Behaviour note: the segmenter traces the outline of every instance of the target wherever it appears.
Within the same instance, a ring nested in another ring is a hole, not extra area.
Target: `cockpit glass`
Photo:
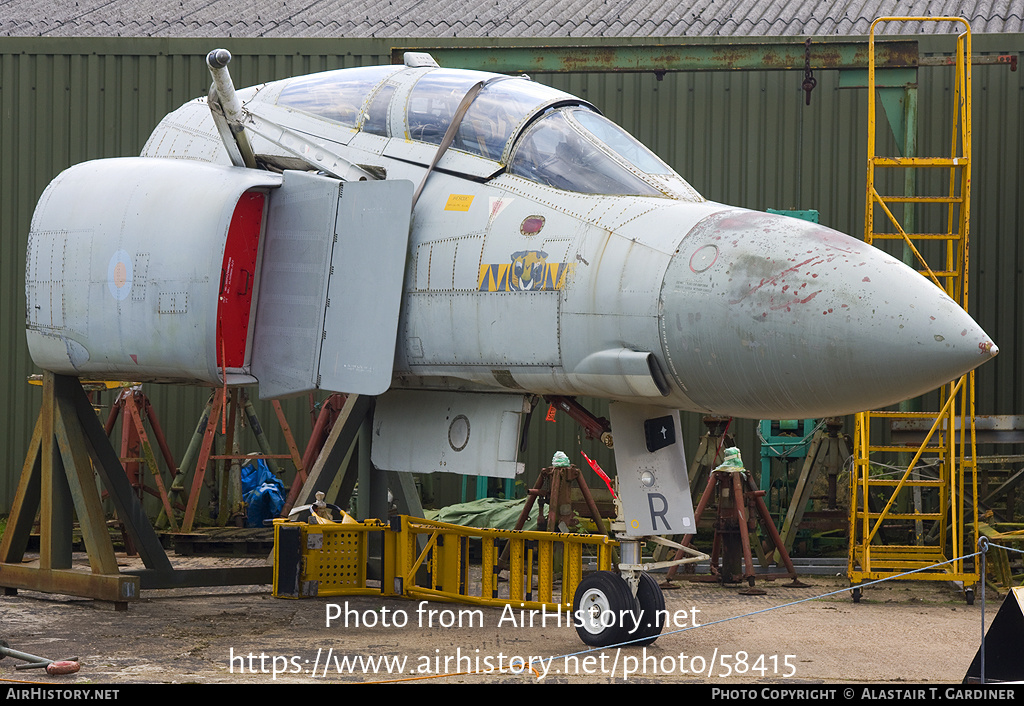
[[[435,70],[424,75],[416,84],[410,94],[408,103],[407,120],[410,139],[436,144],[440,143],[457,110],[462,99],[474,84],[491,76],[481,72]]]
[[[479,81],[493,79],[475,98],[463,118],[451,147],[499,161],[516,127],[540,106],[561,99],[573,99],[568,94],[526,79],[505,77],[480,72],[448,71],[443,69],[430,72],[418,81],[410,94],[407,118],[410,139],[436,144],[440,143],[462,99],[472,86]]]
[[[630,134],[614,123],[600,115],[586,111],[579,110],[573,112],[573,117],[589,132],[598,140],[607,146],[640,171],[649,174],[658,174],[663,175],[674,174],[673,170]]]
[[[283,89],[278,99],[278,104],[316,115],[352,127],[356,125],[363,102],[372,89],[388,76],[400,70],[402,66],[373,66],[324,72],[294,79]]]
[[[566,110],[551,111],[531,126],[519,141],[508,169],[511,173],[554,188],[588,194],[659,196],[666,195],[628,170],[600,147],[589,132],[578,127],[591,117],[601,117],[580,107],[571,112],[576,116],[586,116],[575,125],[569,118]]]
[[[449,147],[507,165],[507,172],[559,189],[590,194],[662,196],[700,200],[700,196],[664,162],[631,135],[567,93],[527,79],[477,71],[436,69],[424,71],[406,95],[399,82],[386,81],[404,68],[400,66],[374,66],[324,72],[287,81],[276,102],[372,134],[390,137],[398,101],[405,103],[406,138],[439,146],[467,92],[478,82],[487,82],[470,104]]]
[[[476,98],[464,117],[459,133],[459,139],[463,149],[496,161],[500,160],[507,142],[518,125],[528,116],[534,113],[539,106],[561,99],[573,99],[569,95],[555,89],[521,78],[508,78],[489,84]]]
[[[377,91],[366,110],[366,115],[363,121],[361,129],[365,132],[381,136],[388,136],[388,109],[396,87],[386,83]]]

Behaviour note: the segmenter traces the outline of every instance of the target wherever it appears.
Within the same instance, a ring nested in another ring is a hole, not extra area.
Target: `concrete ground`
[[[52,677],[39,670],[15,671],[12,657],[0,661],[0,686],[27,682],[51,684],[388,682],[417,679],[426,683],[578,683],[664,682],[730,685],[758,683],[960,683],[978,648],[982,632],[981,597],[970,607],[949,582],[897,581],[866,588],[861,603],[853,604],[845,575],[804,577],[809,587],[789,588],[783,580],[759,582],[766,595],[741,595],[743,587],[691,582],[666,592],[666,608],[678,627],[667,628],[654,645],[588,650],[564,619],[560,627],[555,618],[498,608],[361,597],[288,600],[274,598],[268,586],[147,591],[123,613],[91,600],[23,591],[16,596],[0,597],[0,636],[14,649],[52,659],[81,658],[78,674]],[[998,597],[988,592],[985,619],[990,623],[998,608]],[[172,557],[172,563],[183,568],[198,560]],[[219,564],[242,564],[259,560],[218,560]]]

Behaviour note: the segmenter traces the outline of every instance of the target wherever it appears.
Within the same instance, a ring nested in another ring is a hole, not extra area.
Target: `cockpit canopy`
[[[278,104],[296,109],[354,128],[359,124],[366,98],[384,79],[400,70],[401,66],[373,66],[360,68],[344,69],[313,74],[288,80],[278,96]]]
[[[361,133],[439,145],[467,92],[480,81],[485,84],[464,114],[450,148],[496,163],[494,168],[553,188],[580,193],[671,197],[689,200],[703,200],[681,177],[627,132],[599,114],[593,106],[572,95],[527,79],[477,71],[393,66],[375,66],[326,72],[289,80],[278,95],[277,104],[321,117]]]

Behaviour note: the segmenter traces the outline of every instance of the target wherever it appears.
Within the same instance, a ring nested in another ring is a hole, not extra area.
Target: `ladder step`
[[[947,559],[943,554],[939,547],[932,545],[900,544],[891,544],[889,545],[872,545],[871,549],[872,559],[876,556],[887,558],[892,554],[907,555],[925,555],[933,557],[935,561],[941,561]]]
[[[941,480],[907,480],[902,484],[906,487],[916,486],[917,487],[941,487],[949,484],[945,481]],[[866,485],[870,487],[879,486],[894,487],[899,484],[899,480],[891,480],[869,479]],[[858,488],[862,488],[865,484],[862,479],[856,482]]]
[[[912,240],[958,240],[962,237],[957,233],[908,233],[907,237]],[[904,240],[903,235],[896,233],[870,233],[872,239],[895,240]]]
[[[939,196],[887,196],[879,195],[877,199],[885,202],[906,203],[959,203],[963,202],[963,197]]]
[[[877,157],[869,158],[869,160],[874,166],[887,167],[965,167],[969,165],[969,160],[963,157],[947,158],[931,157],[915,157],[911,158],[901,157]]]
[[[946,271],[932,270],[931,274],[938,278],[942,277],[949,278],[958,278],[958,279],[962,277],[962,273],[955,271]],[[925,270],[916,270],[921,274],[927,276],[928,272]]]
[[[944,517],[944,513],[890,513],[886,515],[886,520],[938,520]],[[862,519],[866,516],[869,519],[876,519],[881,517],[881,513],[868,513],[858,512],[855,519]]]
[[[937,412],[931,411],[912,412],[908,411],[880,410],[872,410],[863,412],[873,418],[885,418],[926,419],[935,419]]]
[[[894,561],[921,562],[926,566],[945,561],[949,559],[940,552],[937,547],[924,545],[872,545],[870,555],[871,565],[880,566]],[[863,559],[862,547],[858,547],[856,558]],[[918,568],[907,565],[907,569]]]

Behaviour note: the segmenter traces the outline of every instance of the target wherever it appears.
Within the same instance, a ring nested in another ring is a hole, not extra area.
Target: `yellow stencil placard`
[[[455,194],[451,194],[445,206],[444,210],[449,211],[468,211],[474,198],[474,195]]]

